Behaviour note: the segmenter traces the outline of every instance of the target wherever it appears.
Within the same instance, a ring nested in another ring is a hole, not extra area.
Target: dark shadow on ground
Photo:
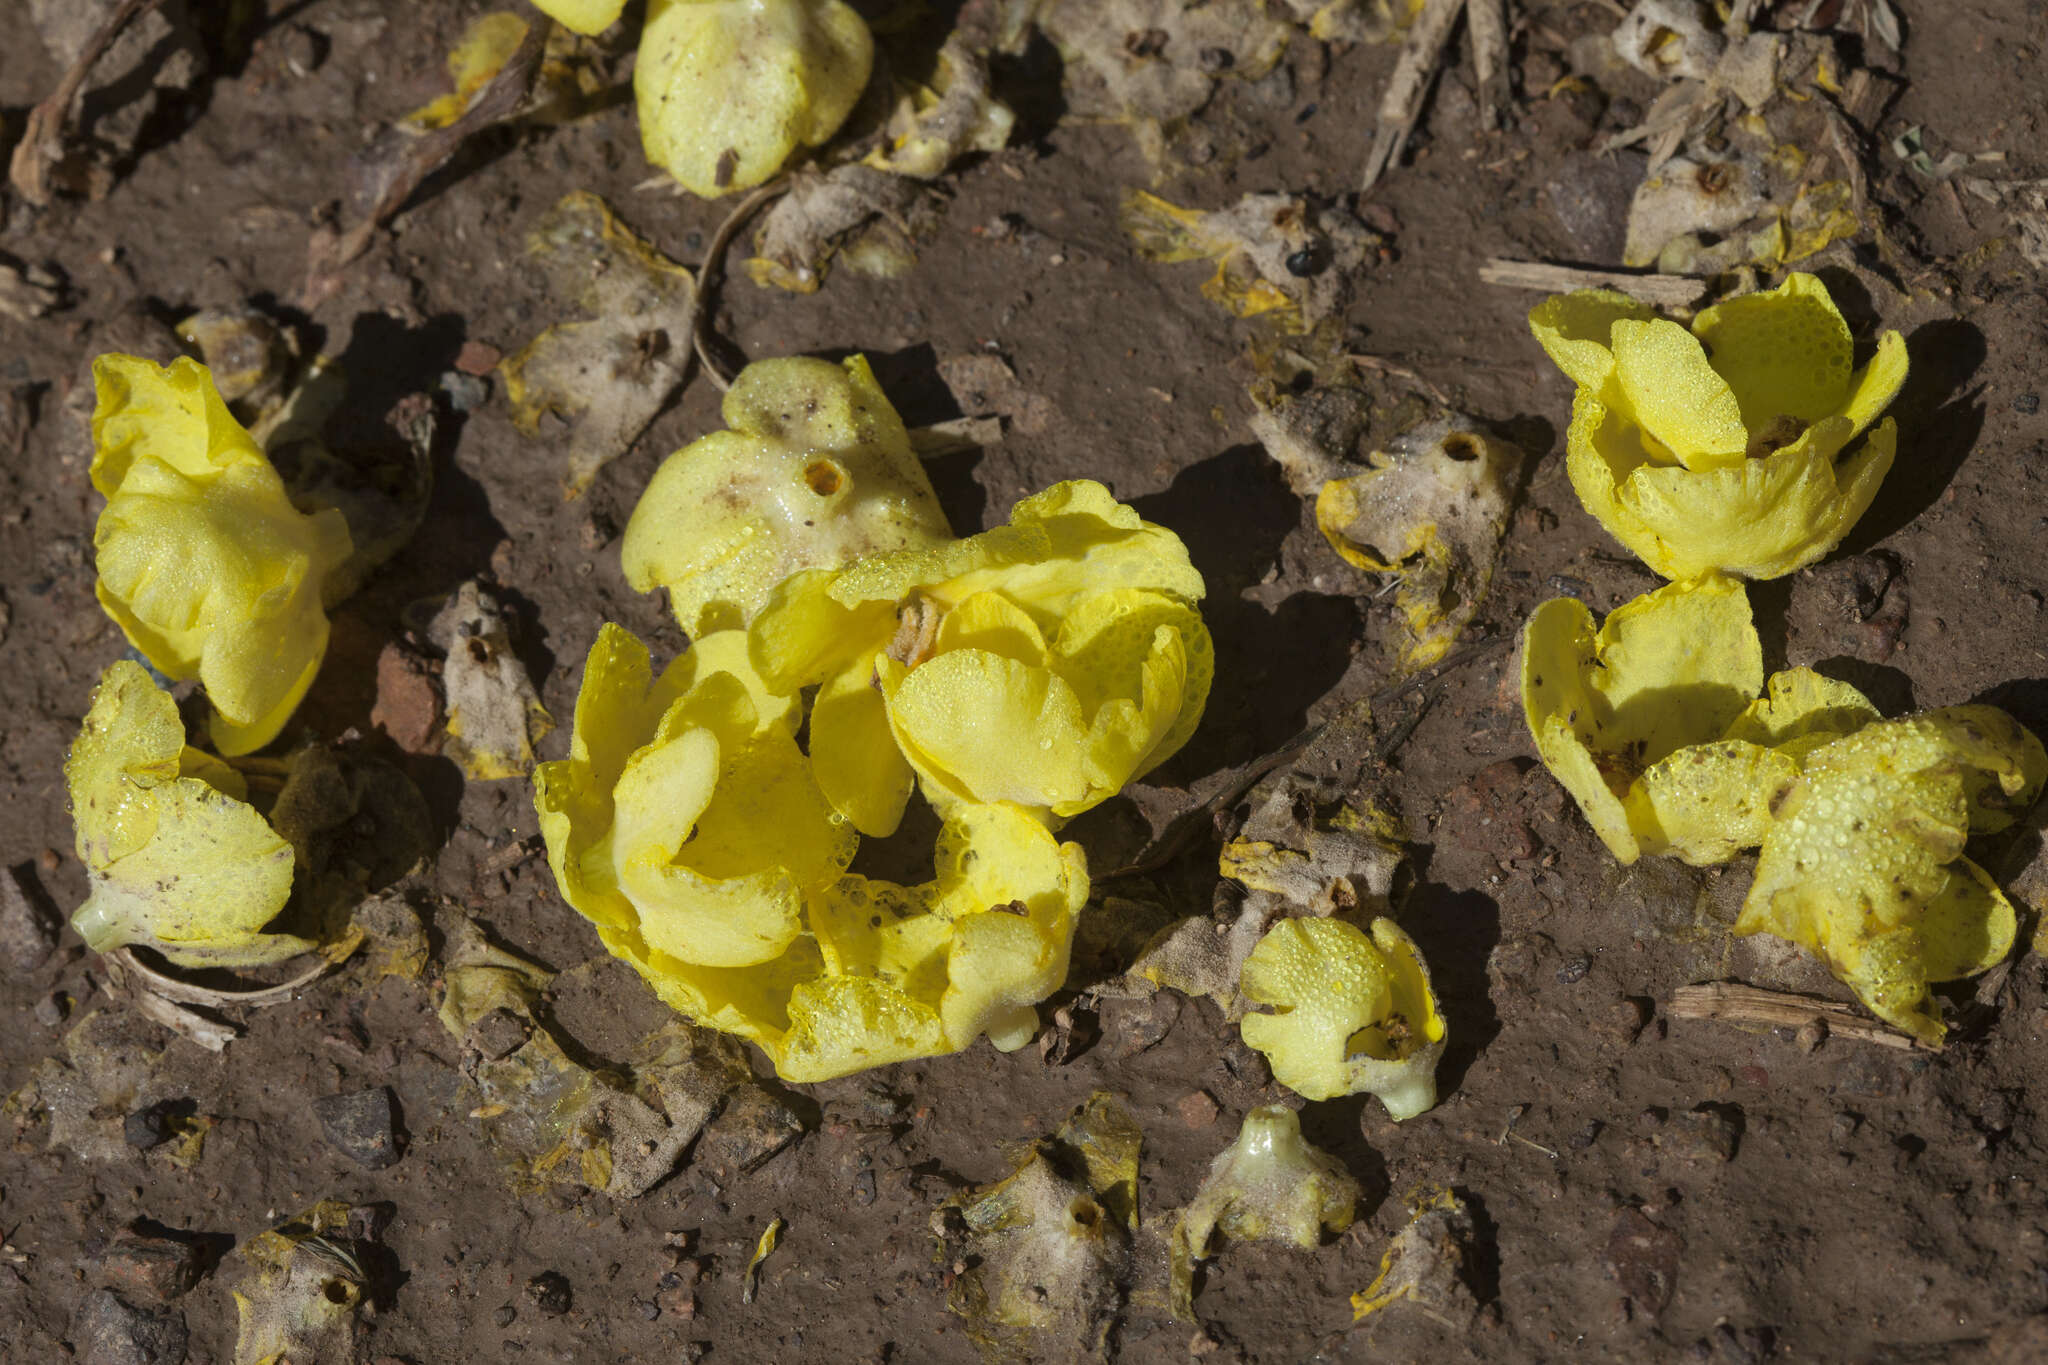
[[[1398,908],[1399,925],[1414,939],[1428,966],[1440,1009],[1445,1010],[1448,1033],[1445,1051],[1436,1070],[1439,1097],[1457,1093],[1468,1070],[1501,1030],[1501,1022],[1494,1006],[1487,971],[1488,960],[1501,938],[1499,904],[1477,891],[1458,891],[1427,880],[1427,846],[1417,845],[1410,850],[1418,878],[1415,888]]]
[[[1978,390],[1964,390],[1986,356],[1986,339],[1978,328],[1957,318],[1926,323],[1906,340],[1911,366],[1905,384],[1887,412],[1899,425],[1899,452],[1872,505],[1845,540],[1840,552],[1851,554],[1868,550],[1915,520],[1938,500],[1976,443],[1986,415]]]
[[[1239,444],[1180,473],[1167,491],[1132,500],[1143,517],[1180,535],[1208,588],[1201,610],[1215,643],[1216,676],[1202,722],[1190,744],[1148,779],[1159,785],[1185,785],[1208,773],[1258,757],[1284,744],[1303,728],[1309,708],[1342,679],[1360,631],[1358,609],[1351,598],[1298,593],[1271,609],[1241,596],[1279,562],[1282,543],[1301,524],[1301,505],[1259,446]]]

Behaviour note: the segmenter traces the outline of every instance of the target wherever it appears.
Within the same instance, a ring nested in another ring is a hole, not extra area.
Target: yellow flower
[[[596,36],[618,20],[625,7],[625,0],[532,0],[536,7],[574,32],[587,36]]]
[[[1583,504],[1622,544],[1667,578],[1684,579],[1716,571],[1757,579],[1782,576],[1817,560],[1838,544],[1870,504],[1893,458],[1897,436],[1891,419],[1871,425],[1900,389],[1908,368],[1904,343],[1897,332],[1885,332],[1870,364],[1852,373],[1852,340],[1820,280],[1797,272],[1776,289],[1730,300],[1701,311],[1688,330],[1618,293],[1589,290],[1548,299],[1530,313],[1531,329],[1554,361],[1578,386],[1568,438],[1568,470]]]
[[[861,16],[841,0],[650,0],[634,78],[643,146],[647,157],[696,195],[714,197],[758,185],[773,177],[796,150],[825,143],[846,119],[868,83],[873,41]]]
[[[1540,605],[1525,628],[1522,673],[1525,716],[1543,761],[1578,803],[1596,833],[1622,863],[1633,862],[1643,852],[1675,852],[1693,862],[1722,861],[1732,850],[1694,850],[1630,813],[1643,810],[1642,778],[1681,750],[1718,741],[1764,687],[1762,652],[1744,590],[1735,579],[1716,576],[1664,586],[1613,611],[1596,633],[1591,612],[1574,598],[1553,599]],[[1760,813],[1746,810],[1730,823],[1749,831]],[[1687,750],[1686,765],[1698,762],[1698,750]],[[1725,753],[1716,762],[1741,761]]]
[[[2009,954],[2016,934],[2015,909],[1983,869],[1961,853],[1969,834],[2003,829],[2038,796],[2048,769],[2048,755],[2033,735],[1995,707],[1959,706],[1871,724],[1811,750],[1773,801],[1753,884],[1736,925],[1736,933],[1772,932],[1818,954],[1876,1016],[1934,1047],[1946,1032],[1929,998],[1928,983],[1968,977],[1987,970]]]
[[[253,751],[276,737],[313,680],[328,641],[322,589],[352,550],[343,514],[327,509],[310,516],[295,510],[274,467],[228,411],[204,366],[182,357],[166,369],[140,358],[105,354],[96,360],[93,483],[108,500],[95,532],[99,600],[133,645],[170,679],[200,678],[215,709],[209,727],[214,746],[229,756]]]
[[[1038,821],[1013,807],[979,806],[955,811],[939,837],[935,881],[908,888],[845,873],[858,835],[824,800],[794,739],[799,715],[793,691],[776,692],[753,671],[742,632],[713,632],[655,677],[646,648],[620,627],[606,625],[592,648],[577,705],[571,757],[536,769],[536,801],[552,867],[565,899],[595,924],[606,946],[641,972],[664,1001],[698,1022],[755,1041],[789,1081],[819,1080],[898,1060],[959,1050],[985,1031],[999,1047],[1019,1047],[1036,1028],[1034,1005],[1064,981],[1075,916],[1086,902],[1088,879],[1079,846],[1058,844]]]
[[[1370,937],[1353,923],[1333,918],[1304,916],[1280,919],[1243,963],[1238,987],[1248,1002],[1273,1007],[1270,1013],[1247,1013],[1239,1025],[1245,1042],[1267,1056],[1275,1078],[1311,1101],[1364,1092],[1379,1096],[1393,1119],[1402,1120],[1430,1109],[1436,1102],[1435,1070],[1447,1033],[1421,954],[1410,937],[1389,919],[1374,920]]]
[[[753,617],[779,582],[800,569],[841,566],[862,555],[934,546],[952,538],[935,495],[898,416],[880,390],[864,357],[852,356],[841,365],[810,358],[770,358],[745,367],[725,397],[722,412],[730,430],[708,434],[672,455],[658,468],[629,521],[621,550],[627,582],[642,592],[665,586],[677,621],[692,635],[742,625]]]
[[[1213,672],[1212,644],[1196,607],[1204,585],[1175,534],[1143,521],[1095,482],[1075,480],[1017,503],[1010,525],[934,548],[871,556],[842,569],[798,573],[780,586],[750,629],[754,662],[771,685],[786,691],[818,685],[809,728],[811,766],[827,799],[864,833],[884,837],[899,822],[915,775],[942,815],[966,804],[1008,802],[1054,822],[1090,809],[1179,750],[1198,724]]]
[[[65,765],[79,853],[92,890],[71,921],[91,949],[104,952],[127,945],[145,945],[181,966],[250,967],[281,961],[316,946],[302,938],[260,932],[283,908],[291,892],[295,851],[246,800],[246,786],[235,769],[187,745],[176,704],[139,665],[123,660],[107,669]]]
[[[1855,688],[1801,668],[1762,678],[1761,650],[1740,584],[1718,577],[1668,585],[1615,610],[1597,632],[1584,605],[1566,598],[1542,604],[1525,630],[1522,682],[1526,714],[1540,754],[1618,860],[1661,852],[1700,866],[1727,861],[1743,848],[1760,847],[1759,867],[1734,932],[1777,934],[1812,949],[1881,1018],[1933,1045],[1943,1030],[1928,1005],[1927,983],[1977,974],[2007,955],[2017,926],[2009,901],[1962,850],[1969,833],[2000,829],[2040,791],[2048,763],[2039,741],[2000,710],[1980,706],[1954,707],[1887,722]]]

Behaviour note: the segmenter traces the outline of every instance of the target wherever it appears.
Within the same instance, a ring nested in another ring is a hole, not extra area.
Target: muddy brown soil
[[[1391,796],[1412,839],[1413,888],[1398,913],[1432,964],[1451,1032],[1436,1109],[1396,1126],[1374,1100],[1307,1105],[1304,1128],[1366,1184],[1358,1225],[1319,1250],[1229,1248],[1205,1271],[1199,1332],[1135,1301],[1115,1342],[1123,1361],[2048,1359],[2048,966],[2027,950],[1986,994],[1953,986],[1955,1040],[1938,1055],[1670,1017],[1674,988],[1727,977],[1847,998],[1823,971],[1726,934],[1748,867],[1616,866],[1539,764],[1518,710],[1512,648],[1492,648],[1385,704]],[[692,1359],[971,1362],[981,1357],[951,1312],[929,1221],[940,1199],[1007,1172],[1006,1147],[1046,1133],[1098,1088],[1123,1096],[1144,1129],[1140,1214],[1182,1205],[1250,1106],[1288,1100],[1209,1004],[1188,1001],[1149,1048],[1159,1020],[1105,1007],[1094,1042],[1063,1061],[987,1048],[795,1090],[803,1137],[749,1173],[703,1150],[640,1200],[513,1190],[470,1117],[459,1047],[435,1019],[431,983],[392,977],[238,1015],[247,1032],[219,1056],[143,1022],[157,1089],[216,1121],[194,1161],[167,1144],[88,1163],[30,1123],[0,1132],[0,1360],[113,1360],[81,1328],[124,1231],[176,1232],[214,1258],[322,1197],[389,1207],[364,1355],[433,1365]],[[377,656],[418,604],[481,574],[508,589],[546,706],[565,723],[598,624],[621,621],[667,658],[685,643],[660,603],[623,583],[618,532],[659,460],[718,423],[716,390],[699,380],[576,502],[561,496],[562,439],[515,432],[499,381],[468,411],[456,358],[475,342],[509,353],[574,310],[525,259],[524,234],[567,191],[590,188],[675,259],[695,264],[725,208],[649,187],[628,100],[567,125],[488,132],[435,177],[326,302],[296,312],[311,227],[332,217],[368,136],[434,94],[449,41],[484,5],[257,0],[242,38],[157,113],[103,199],[8,205],[0,260],[47,265],[64,283],[61,309],[0,324],[1,863],[24,865],[66,911],[83,897],[61,767],[99,673],[127,647],[93,599],[93,494],[75,392],[93,355],[202,305],[256,301],[350,369],[367,424],[412,392],[438,404],[437,486],[425,531],[336,615],[333,648],[294,737],[368,732]],[[1011,148],[960,167],[914,271],[890,281],[839,270],[810,297],[728,282],[714,326],[744,356],[863,351],[911,424],[958,416],[937,367],[957,355],[1000,354],[1037,403],[997,446],[931,468],[956,531],[999,524],[1017,498],[1062,478],[1093,477],[1184,537],[1208,581],[1218,680],[1200,734],[1152,783],[1073,826],[1098,869],[1126,861],[1192,783],[1255,758],[1386,683],[1392,609],[1330,549],[1249,432],[1249,330],[1199,293],[1206,266],[1145,263],[1116,224],[1127,187],[1216,208],[1249,191],[1352,192],[1394,48],[1326,48],[1299,34],[1275,76],[1221,85],[1164,180],[1126,129],[1059,119],[1058,64],[1040,45],[999,73],[1023,120]],[[2048,6],[1903,0],[1905,85],[1873,129],[1872,195],[1893,207],[1904,266],[1855,241],[1818,260],[1864,345],[1882,325],[1906,331],[1913,375],[1895,407],[1902,451],[1875,507],[1831,560],[1755,593],[1769,664],[1822,662],[1893,712],[1988,699],[2048,734],[2048,278],[2011,249],[2004,214],[1883,150],[1913,125],[1942,150],[2004,151],[2015,178],[2046,175]],[[1388,239],[1345,320],[1356,348],[1414,370],[1529,452],[1495,584],[1466,640],[1509,640],[1537,601],[1567,592],[1605,611],[1655,584],[1576,503],[1562,466],[1570,390],[1526,333],[1530,295],[1477,282],[1487,256],[1612,264],[1628,188],[1588,151],[1655,93],[1631,76],[1603,95],[1560,90],[1554,41],[1611,26],[1615,5],[1519,5],[1510,126],[1483,131],[1460,55],[1366,216]],[[666,1011],[554,892],[525,781],[465,782],[445,759],[413,764],[441,825],[419,902],[461,906],[503,943],[559,971],[553,1018],[589,1059],[621,1060]],[[1395,1312],[1346,1330],[1413,1191],[1447,1185],[1475,1211],[1471,1329]],[[19,1088],[84,1015],[125,1009],[99,963],[70,936],[46,963],[0,962],[0,1095]],[[404,1152],[384,1170],[355,1165],[324,1137],[314,1102],[378,1085],[395,1094]],[[195,1362],[234,1358],[233,1261],[175,1300]],[[61,69],[14,13],[0,45],[5,139]],[[1208,910],[1216,848],[1204,837],[1142,892],[1176,915]],[[787,1228],[746,1303],[741,1272],[774,1218]],[[2032,835],[1999,851],[2010,877],[2040,851]],[[1884,579],[1883,630],[1855,602]],[[568,1302],[527,1286],[552,1271]]]

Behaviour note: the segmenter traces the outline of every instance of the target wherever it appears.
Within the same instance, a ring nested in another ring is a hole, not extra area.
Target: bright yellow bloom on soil
[[[145,945],[178,964],[195,967],[251,967],[281,961],[316,946],[302,938],[260,932],[285,906],[293,882],[294,850],[246,800],[247,790],[239,772],[187,744],[174,699],[157,688],[141,665],[123,660],[107,669],[65,765],[79,854],[92,890],[71,921],[89,947],[102,952],[128,945]]]
[[[1095,482],[1074,480],[1017,503],[1009,525],[933,548],[870,556],[841,569],[799,573],[782,584],[750,628],[753,660],[769,684],[788,692],[816,684],[810,731],[811,766],[827,799],[865,834],[883,836],[896,829],[915,776],[942,815],[976,803],[1011,803],[1054,823],[1091,808],[1177,752],[1198,724],[1213,673],[1213,647],[1196,606],[1205,589],[1178,536],[1141,518]]]
[[[1617,292],[1585,291],[1549,298],[1529,315],[1533,333],[1559,367],[1578,385],[1568,443],[1568,469],[1581,501],[1606,529],[1657,572],[1676,581],[1719,571],[1753,579],[1776,578],[1813,562],[1837,545],[1869,506],[1893,458],[1897,434],[1890,418],[1872,426],[1904,382],[1908,357],[1898,332],[1886,332],[1868,366],[1853,371],[1851,334],[1818,278],[1795,272],[1776,289],[1732,299],[1702,311],[1687,329]]]
[[[1038,820],[1011,806],[979,805],[953,810],[939,838],[934,881],[910,888],[846,873],[858,835],[826,801],[794,739],[798,717],[794,690],[778,692],[753,671],[741,632],[711,633],[656,677],[645,648],[622,628],[606,625],[590,653],[578,702],[570,757],[536,769],[536,800],[552,868],[566,900],[595,924],[606,947],[633,965],[667,1003],[698,1022],[750,1039],[763,1048],[787,1081],[821,1080],[885,1063],[958,1050],[986,1032],[999,1047],[1020,1047],[1036,1029],[1035,1005],[1065,978],[1074,920],[1088,897],[1086,865],[1078,845],[1058,843]]]
[[[1411,938],[1389,919],[1375,919],[1370,936],[1354,924],[1334,918],[1302,916],[1280,919],[1243,963],[1238,987],[1248,1001],[1272,1010],[1246,1014],[1239,1025],[1245,1042],[1267,1056],[1275,1078],[1311,1101],[1364,1092],[1377,1095],[1397,1122],[1428,1110],[1436,1103],[1435,1068],[1448,1036],[1421,954]]]
[[[643,146],[649,161],[666,170],[695,195],[713,197],[757,186],[773,177],[798,149],[825,143],[848,117],[868,82],[874,42],[861,16],[841,0],[650,0],[634,78]]]
[[[1927,995],[1929,983],[1975,975],[2005,958],[2017,930],[2012,904],[1962,850],[1969,835],[2003,828],[2040,793],[2048,759],[2037,738],[1996,708],[1960,705],[1887,722],[1855,688],[1800,667],[1762,678],[1761,649],[1740,584],[1718,577],[1668,585],[1618,608],[1598,630],[1584,605],[1562,598],[1541,605],[1524,632],[1524,707],[1539,753],[1619,860],[1660,852],[1700,866],[1724,862],[1744,848],[1761,847],[1756,876],[1734,931],[1775,933],[1810,949],[1881,1018],[1933,1046],[1944,1033]]]
[[[135,357],[109,354],[95,360],[92,482],[108,500],[96,526],[97,597],[134,646],[163,674],[175,680],[198,677],[214,707],[210,736],[223,755],[248,753],[275,738],[310,685],[329,638],[322,588],[352,550],[348,527],[340,511],[303,514],[293,506],[277,471],[224,405],[205,367],[184,357],[165,368]]]

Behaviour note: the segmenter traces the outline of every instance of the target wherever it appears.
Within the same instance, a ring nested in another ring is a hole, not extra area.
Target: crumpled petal
[[[961,804],[1012,802],[1059,821],[1092,807],[1169,757],[1193,734],[1213,678],[1213,645],[1196,609],[1203,587],[1178,538],[1117,502],[1101,485],[1083,481],[1056,486],[1016,505],[1010,525],[927,549],[867,556],[838,571],[797,574],[776,588],[748,630],[762,677],[788,691],[818,685],[850,732],[867,708],[862,689],[879,688],[894,743],[942,814]],[[870,762],[834,747],[813,750],[813,765],[836,808],[870,833],[888,833],[902,811],[901,777],[869,729],[860,742],[878,755]]]
[[[1553,599],[1540,605],[1525,628],[1522,681],[1525,715],[1542,759],[1572,795],[1616,858],[1631,863],[1643,852],[1640,832],[1633,828],[1622,800],[1645,770],[1685,747],[1718,740],[1763,687],[1762,656],[1744,589],[1734,578],[1713,577],[1667,585],[1617,608],[1596,633],[1591,612],[1574,598]]]
[[[1447,1032],[1415,943],[1389,919],[1374,920],[1371,937],[1355,925],[1335,918],[1289,917],[1277,922],[1244,962],[1238,987],[1249,1002],[1273,1007],[1273,1013],[1247,1013],[1240,1025],[1245,1042],[1266,1055],[1276,1079],[1313,1101],[1362,1092],[1378,1095],[1396,1121],[1424,1112],[1436,1102],[1435,1069]]]
[[[1726,381],[1714,371],[1699,340],[1676,324],[1659,318],[1641,322],[1622,319],[1613,324],[1613,351],[1617,381],[1641,427],[1680,463],[1692,470],[1719,468],[1743,458],[1749,438],[1737,399]]]
[[[618,20],[625,7],[625,0],[531,0],[535,7],[574,32],[588,36],[600,34]]]
[[[203,780],[222,769],[217,759],[186,749],[176,704],[139,665],[123,660],[107,669],[66,763],[78,855],[88,873],[90,893],[71,920],[89,947],[101,952],[136,943],[186,966],[247,967],[278,962],[317,946],[300,937],[260,932],[284,908],[293,884],[294,850],[242,796]]]
[[[1783,414],[1809,424],[1840,411],[1850,391],[1853,346],[1849,330],[1823,284],[1813,276],[1794,273],[1778,289],[1731,299],[1701,311],[1691,328],[1711,355],[1713,368],[1726,382],[1741,406],[1741,420],[1748,430],[1760,429]]]
[[[634,76],[642,141],[648,160],[667,171],[690,192],[708,198],[758,186],[771,178],[799,147],[817,146],[828,140],[850,114],[868,81],[874,46],[865,21],[841,0],[650,0]]]
[[[2000,890],[1961,852],[1972,828],[1995,827],[2038,796],[2048,763],[2039,741],[1995,707],[1966,706],[1870,724],[1809,754],[1798,779],[1777,804],[1736,933],[1769,932],[1801,944],[1822,957],[1877,1016],[1934,1047],[1946,1032],[1927,995],[1929,982],[1982,971],[2009,953],[2015,930],[2015,914]]]
[[[1551,359],[1576,385],[1611,407],[1623,400],[1616,378],[1612,336],[1615,323],[1622,320],[1646,322],[1656,317],[1655,309],[1615,290],[1586,290],[1550,297],[1532,309],[1529,319],[1532,332]]]
[[[749,623],[786,579],[805,569],[838,568],[865,558],[941,545],[951,538],[936,496],[900,420],[880,390],[864,357],[854,356],[840,364],[804,357],[768,359],[747,366],[724,397],[722,412],[729,429],[702,437],[664,461],[645,490],[626,528],[620,557],[628,582],[640,592],[666,587],[677,622],[692,634]]]
[[[176,681],[198,676],[214,706],[213,741],[227,755],[250,752],[276,737],[311,683],[326,647],[328,627],[322,600],[322,582],[350,556],[351,538],[341,513],[329,509],[308,517],[292,505],[279,475],[227,410],[204,367],[183,357],[167,368],[130,356],[102,355],[94,364],[96,386],[94,483],[109,499],[96,527],[97,596],[109,614],[158,670]]]

